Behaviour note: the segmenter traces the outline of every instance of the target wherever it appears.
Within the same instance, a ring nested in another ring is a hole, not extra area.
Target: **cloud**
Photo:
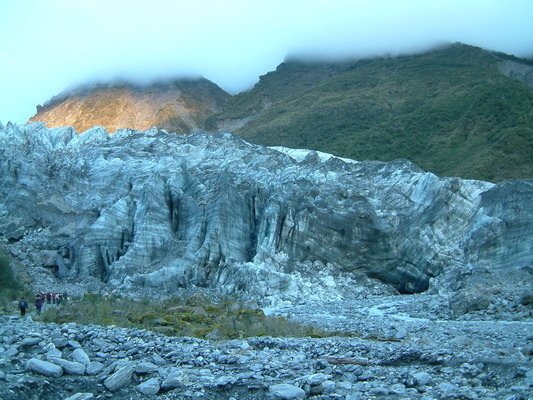
[[[143,82],[168,77],[202,75],[233,93],[249,88],[257,81],[258,76],[272,70],[289,54],[329,57],[353,57],[384,54],[399,54],[423,50],[439,43],[459,41],[521,56],[533,55],[533,2],[526,0],[451,0],[440,2],[410,0],[272,0],[268,1],[230,0],[221,1],[209,0],[184,1],[164,0],[78,0],[9,0],[0,3],[0,13],[3,22],[0,26],[0,120],[24,122],[34,113],[35,107],[66,88],[89,81],[125,78]]]

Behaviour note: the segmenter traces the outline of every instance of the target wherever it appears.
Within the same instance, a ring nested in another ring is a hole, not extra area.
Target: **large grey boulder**
[[[84,375],[86,371],[86,367],[84,364],[59,358],[53,358],[49,361],[62,367],[65,374],[70,375]]]
[[[125,365],[119,369],[106,379],[104,381],[104,386],[109,390],[113,392],[121,389],[129,384],[131,380],[134,370],[132,365]]]
[[[77,348],[73,350],[72,354],[72,358],[73,360],[86,366],[90,364],[90,359],[86,352],[82,349],[81,348]]]
[[[62,367],[56,364],[46,361],[41,360],[34,358],[30,358],[25,364],[25,370],[37,373],[43,375],[57,378],[63,375],[63,371]]]
[[[448,270],[474,265],[497,269],[533,264],[533,212],[531,208],[533,181],[527,180],[498,183],[437,177],[402,159],[388,163],[345,160],[312,151],[254,146],[230,134],[178,136],[154,129],[144,132],[125,130],[110,136],[99,127],[78,135],[70,128],[47,129],[42,123],[19,126],[8,124],[0,130],[0,235],[8,240],[8,248],[22,262],[32,266],[34,259],[50,260],[50,251],[56,251],[55,265],[49,265],[59,276],[98,280],[120,290],[151,289],[160,293],[188,287],[211,287],[227,293],[240,292],[262,299],[310,297],[335,298],[351,291],[358,275],[376,278],[405,294],[427,290],[431,279]],[[33,253],[33,260],[24,258]]]
[[[23,347],[30,347],[38,345],[42,340],[42,338],[40,337],[27,337],[23,339],[20,344]]]
[[[282,400],[305,399],[306,395],[304,390],[296,386],[289,384],[285,384],[281,384],[271,385],[268,390],[268,398],[278,400]]]
[[[138,374],[147,374],[155,372],[158,368],[157,365],[154,364],[150,362],[145,361],[141,361],[134,366],[134,371]]]

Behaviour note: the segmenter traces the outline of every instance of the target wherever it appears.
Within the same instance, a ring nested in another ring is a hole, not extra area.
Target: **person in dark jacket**
[[[39,295],[36,296],[35,305],[37,313],[37,315],[40,315],[41,313],[44,302],[43,298]]]
[[[28,304],[23,296],[19,302],[19,306],[20,314],[23,318],[25,316],[27,308],[28,308]]]

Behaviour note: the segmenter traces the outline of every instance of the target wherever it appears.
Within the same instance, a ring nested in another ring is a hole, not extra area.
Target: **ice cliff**
[[[422,292],[432,285],[432,279],[453,268],[511,268],[533,264],[533,181],[507,181],[496,185],[488,182],[437,177],[402,159],[392,162],[356,162],[313,152],[254,146],[230,134],[180,136],[155,129],[147,131],[122,130],[111,136],[98,126],[79,135],[71,128],[47,129],[43,124],[15,125],[0,126],[0,234],[11,253],[30,268],[49,267],[61,278],[75,279],[94,278],[114,288],[126,290],[144,287],[169,292],[193,286],[211,288],[227,293],[240,292],[267,299],[306,296],[340,296],[348,294],[360,279],[374,278],[404,293]]]

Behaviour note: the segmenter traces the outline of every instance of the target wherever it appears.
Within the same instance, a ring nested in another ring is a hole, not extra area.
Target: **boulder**
[[[352,288],[351,278],[361,274],[381,281],[403,294],[427,291],[430,280],[451,269],[473,265],[501,269],[533,264],[530,240],[533,234],[533,215],[530,204],[533,193],[533,181],[519,180],[495,183],[434,176],[403,159],[390,162],[357,162],[307,150],[293,150],[252,145],[229,133],[177,135],[155,129],[145,132],[126,130],[110,136],[99,127],[79,136],[68,129],[47,129],[43,124],[11,125],[0,130],[2,149],[0,183],[1,237],[25,237],[24,241],[5,245],[18,259],[51,247],[39,243],[60,243],[56,261],[58,276],[95,279],[124,292],[139,288],[171,293],[177,288],[206,287],[227,293],[244,292],[257,299],[288,300],[304,297],[317,299],[339,297]],[[485,303],[477,301],[473,308],[483,307]]]
[[[155,395],[159,392],[160,388],[160,383],[158,379],[156,378],[152,378],[142,383],[137,386],[137,390],[142,393],[146,395]]]
[[[59,358],[53,358],[49,361],[55,364],[60,365],[63,369],[65,374],[70,375],[84,375],[86,371],[86,367],[84,364],[77,362],[70,361]]]
[[[282,400],[303,399],[307,397],[304,390],[296,386],[289,384],[277,384],[269,386],[268,391],[268,398],[275,400]]]
[[[522,305],[527,306],[533,305],[533,289],[529,289],[523,292],[520,299]]]
[[[120,368],[110,376],[104,381],[104,386],[110,391],[114,392],[128,385],[130,382],[134,371],[133,366],[127,365]]]
[[[64,399],[65,400],[90,400],[94,399],[94,394],[90,393],[77,393]]]
[[[164,390],[171,390],[180,387],[186,386],[189,382],[188,376],[184,372],[180,370],[173,370],[164,380],[161,387]]]
[[[38,345],[42,340],[42,338],[40,337],[25,337],[20,343],[21,346],[24,347],[30,347]]]
[[[103,371],[105,367],[104,364],[103,364],[99,362],[93,361],[94,362],[90,362],[86,367],[86,374],[89,375],[96,375]]]
[[[46,361],[41,360],[34,358],[30,358],[25,364],[25,370],[29,371],[43,375],[57,378],[63,375],[63,368],[56,364]]]
[[[450,306],[454,315],[455,316],[459,316],[473,312],[487,309],[491,303],[491,295],[487,290],[478,287],[474,287],[461,290],[453,294],[450,300]]]
[[[76,348],[72,353],[72,358],[75,362],[76,361],[85,365],[89,365],[90,363],[90,359],[86,352],[81,348]]]
[[[144,361],[137,363],[134,367],[134,371],[138,374],[147,374],[155,372],[158,368],[158,366],[150,362]]]
[[[431,382],[432,378],[430,374],[426,372],[417,372],[412,375],[413,380],[415,385],[420,386],[424,386]]]

